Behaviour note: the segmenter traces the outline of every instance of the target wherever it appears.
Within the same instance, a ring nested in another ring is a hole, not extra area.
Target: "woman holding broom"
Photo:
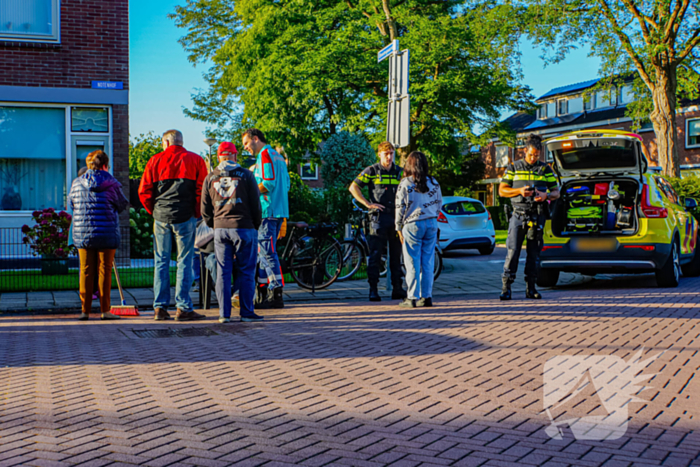
[[[108,172],[109,158],[101,149],[90,153],[86,158],[87,172],[74,180],[68,198],[69,206],[73,211],[73,242],[79,253],[80,265],[80,296],[82,304],[82,313],[78,320],[87,320],[92,306],[94,276],[99,275],[98,281],[100,301],[101,319],[120,319],[110,312],[111,271],[116,251],[120,244],[119,222],[118,213],[124,210],[128,204],[119,182]]]

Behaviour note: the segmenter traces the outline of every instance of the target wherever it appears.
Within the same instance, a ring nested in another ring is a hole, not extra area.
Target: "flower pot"
[[[67,275],[69,271],[69,262],[67,258],[43,257],[41,259],[41,271],[42,275]]]

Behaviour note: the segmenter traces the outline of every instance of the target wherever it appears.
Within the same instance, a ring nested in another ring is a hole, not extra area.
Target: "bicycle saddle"
[[[298,222],[290,222],[288,221],[287,223],[288,227],[295,227],[300,229],[304,229],[308,227],[308,225],[307,223],[302,221]]]

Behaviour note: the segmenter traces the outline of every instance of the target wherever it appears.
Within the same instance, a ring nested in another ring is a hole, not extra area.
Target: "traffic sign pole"
[[[378,63],[387,58],[390,58],[389,69],[389,77],[387,93],[388,97],[387,127],[386,140],[392,143],[396,147],[407,147],[410,143],[410,106],[409,83],[409,67],[410,55],[409,50],[399,51],[398,39],[394,41],[378,52]]]

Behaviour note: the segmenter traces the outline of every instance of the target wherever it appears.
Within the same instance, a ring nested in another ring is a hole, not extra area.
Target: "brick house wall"
[[[116,95],[124,96],[129,90],[129,0],[60,0],[60,43],[23,42],[0,39],[0,87],[7,87],[0,101],[12,102],[11,90],[21,86],[24,96],[59,96],[58,92],[62,87],[65,95],[84,96],[84,101],[63,100],[59,97],[44,101],[39,97],[30,100],[15,99],[19,102],[54,103],[92,105],[110,105],[112,110],[112,134],[110,159],[113,174],[125,188],[125,196],[129,196],[128,142],[129,134],[129,116],[127,98],[114,99]],[[92,81],[123,82],[123,91],[97,90],[92,88]],[[128,211],[121,215],[122,225],[128,225]],[[128,252],[128,238],[124,243]]]

